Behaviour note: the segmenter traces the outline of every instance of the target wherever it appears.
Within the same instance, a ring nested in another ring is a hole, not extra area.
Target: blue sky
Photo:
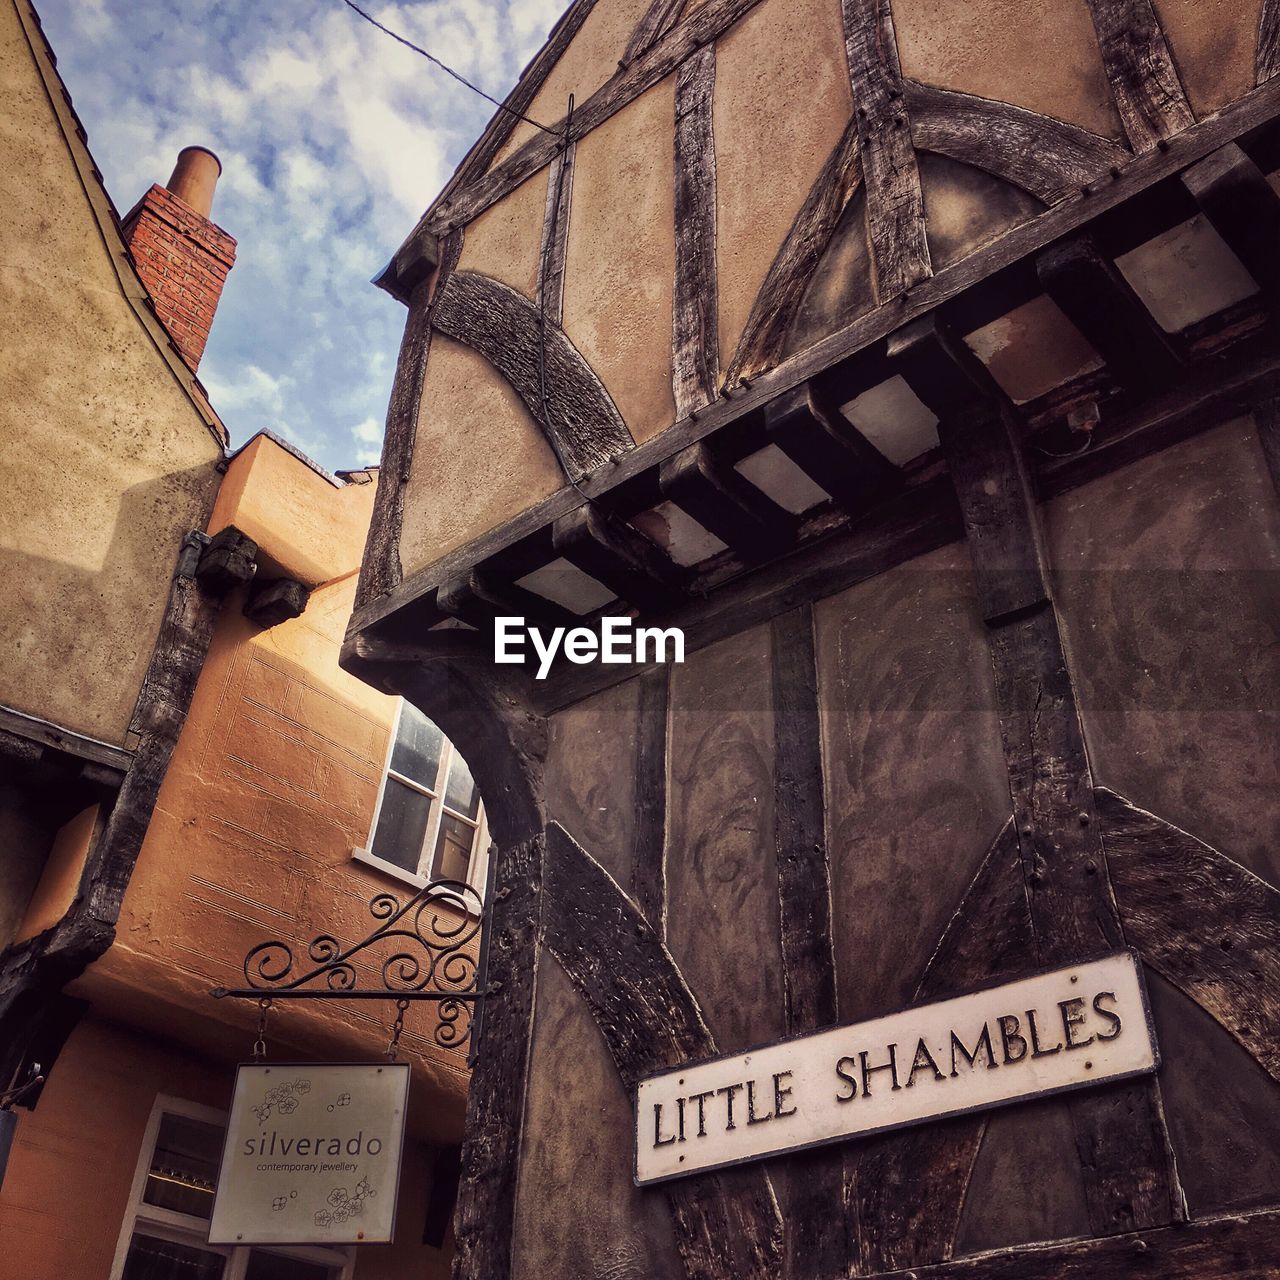
[[[198,143],[217,151],[224,165],[212,217],[239,241],[236,258],[199,373],[236,446],[263,427],[280,433],[332,471],[377,462],[404,308],[370,284],[492,115],[493,107],[332,0],[37,0],[38,10],[111,196],[123,215],[153,182],[165,183],[180,147]],[[501,99],[545,38],[566,0],[432,0],[387,4],[373,0],[361,6]]]

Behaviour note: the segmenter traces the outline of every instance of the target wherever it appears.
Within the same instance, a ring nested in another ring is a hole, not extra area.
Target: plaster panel
[[[674,194],[674,78],[668,77],[582,139],[577,145],[564,279],[563,328],[608,389],[637,443],[652,437],[674,420],[675,408],[671,386],[672,302],[675,267]]]
[[[935,271],[940,271],[999,237],[1015,226],[1035,216],[1045,208],[1040,201],[1017,187],[970,165],[931,153],[921,153],[918,160],[926,213],[930,254]]]
[[[865,192],[860,189],[846,207],[814,271],[786,338],[785,351],[789,355],[801,350],[874,308],[875,303],[869,247],[867,241]]]
[[[204,527],[217,488],[219,448],[125,296],[12,5],[0,7],[0,77],[5,85],[5,109],[0,122],[0,237],[6,248],[0,271],[0,313],[23,321],[5,326],[0,343],[0,437],[20,470],[11,499],[0,505],[0,576],[7,593],[0,629],[0,702],[92,736],[121,745],[158,632],[182,538],[191,527]]]
[[[616,1068],[586,1006],[556,961],[545,952],[539,961],[536,1006],[513,1244],[513,1275],[551,1280],[675,1280],[685,1274],[674,1246],[671,1219],[666,1197],[642,1191],[632,1183],[632,1107]]]
[[[548,819],[560,822],[627,892],[631,892],[635,819],[635,777],[640,681],[635,678],[566,709],[551,719],[545,780]]]
[[[550,168],[545,168],[467,224],[457,269],[480,272],[507,284],[532,301],[537,301],[540,254]]]
[[[996,718],[991,659],[976,604],[967,549],[953,543],[815,605],[819,689],[822,718],[840,1021],[848,1022],[899,1009],[910,1002],[929,957],[1011,807]]]
[[[564,479],[551,450],[514,390],[481,355],[439,334],[432,336],[410,476],[407,488],[399,555],[406,575],[475,538],[556,491]]]
[[[1280,685],[1280,508],[1251,419],[1238,419],[1094,481],[1047,504],[1045,525],[1054,565],[1055,588],[1095,778],[1136,804],[1188,831],[1280,886],[1280,717],[1274,692]]]
[[[672,668],[668,773],[667,944],[689,983],[722,1052],[729,1052],[770,1040],[783,1033],[783,994],[773,804],[773,736],[771,694],[771,642],[768,628],[755,628],[690,655],[685,664]]]
[[[1210,115],[1228,103],[1243,96],[1254,87],[1254,73],[1262,6],[1259,0],[1154,0],[1154,5],[1196,118]]]
[[[534,97],[525,115],[545,126],[552,126],[565,116],[570,92],[579,107],[616,74],[630,37],[647,10],[651,0],[596,0],[591,12]],[[506,159],[539,132],[533,125],[519,121],[508,140],[496,154],[492,168]]]
[[[893,14],[903,75],[923,83],[1025,107],[1120,141],[1124,135],[1113,105],[1086,0],[914,0],[894,0]]]
[[[839,140],[851,115],[852,103],[839,0],[764,0],[717,41],[717,64],[713,114],[717,175],[717,254],[719,285],[719,335],[722,368],[728,365],[764,278],[821,168]]]

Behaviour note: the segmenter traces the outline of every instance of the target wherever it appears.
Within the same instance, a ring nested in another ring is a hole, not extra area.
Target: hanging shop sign
[[[635,1181],[642,1185],[826,1143],[1153,1072],[1160,1061],[1137,956],[1126,952],[854,1024],[659,1073],[638,1084],[636,1112]]]
[[[220,1169],[209,1240],[219,1244],[330,1244],[385,1243],[393,1240],[410,1071],[409,1064],[253,1063],[239,1066]]]

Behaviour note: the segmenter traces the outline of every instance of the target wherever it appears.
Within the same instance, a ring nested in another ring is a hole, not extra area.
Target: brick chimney
[[[123,230],[140,276],[152,299],[155,309],[185,361],[193,372],[198,368],[226,278],[234,262],[236,241],[210,220],[212,198],[222,165],[215,154],[201,146],[182,149],[166,188],[154,184],[123,221]]]

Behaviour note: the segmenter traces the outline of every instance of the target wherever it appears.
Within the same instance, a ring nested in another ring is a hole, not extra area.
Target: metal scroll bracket
[[[427,883],[403,904],[395,894],[379,893],[370,900],[369,913],[377,925],[365,938],[347,947],[331,934],[320,934],[307,943],[305,960],[295,955],[293,946],[278,938],[256,944],[245,956],[242,967],[247,986],[242,988],[217,987],[209,993],[216,999],[230,998],[263,1001],[330,999],[434,1002],[438,1014],[431,1039],[441,1048],[456,1049],[470,1041],[483,997],[483,923],[482,901],[477,890],[463,882],[444,880]]]

